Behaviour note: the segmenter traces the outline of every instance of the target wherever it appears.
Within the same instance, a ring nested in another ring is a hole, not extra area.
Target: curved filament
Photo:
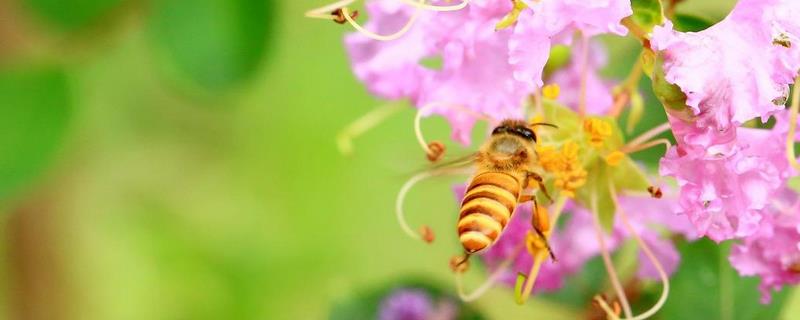
[[[470,172],[466,170],[440,170],[438,171],[426,171],[415,175],[405,182],[398,193],[395,206],[396,217],[403,231],[412,238],[420,240],[425,240],[426,237],[415,231],[411,228],[405,218],[404,207],[403,208],[405,198],[410,190],[419,182],[434,176],[453,174],[467,174]]]
[[[623,308],[626,318],[630,318],[632,315],[632,311],[617,274],[616,270],[610,257],[609,251],[606,245],[604,233],[603,232],[597,214],[597,197],[596,190],[592,190],[591,197],[592,214],[592,219],[597,238],[600,248],[602,259],[611,281],[612,286],[614,289]]]
[[[412,27],[418,16],[420,11],[419,7],[416,8],[404,26],[394,33],[385,35],[378,34],[366,29],[352,18],[350,14],[350,11],[346,6],[356,1],[354,0],[342,0],[337,2],[307,11],[305,14],[306,17],[313,18],[331,20],[338,18],[338,16],[331,13],[337,10],[341,10],[343,18],[355,29],[369,38],[380,41],[389,41],[397,39],[404,35]],[[425,0],[419,0],[419,5],[424,5]]]
[[[469,0],[464,0],[460,3],[455,5],[440,6],[430,5],[426,4],[422,1],[417,2],[412,0],[398,0],[407,4],[421,9],[433,11],[455,11],[460,10],[464,8],[469,4]]]
[[[651,129],[635,138],[622,147],[623,150],[634,147],[643,143],[655,137],[664,132],[668,131],[671,127],[669,123],[665,121],[665,123]]]
[[[671,142],[667,139],[662,138],[654,140],[648,142],[637,145],[627,145],[620,150],[625,153],[629,154],[645,150],[658,145],[664,145],[667,151],[672,147]]]
[[[626,320],[642,320],[650,317],[660,310],[660,309],[664,304],[669,294],[669,279],[663,267],[660,262],[646,243],[641,238],[631,225],[624,211],[619,205],[618,200],[613,183],[609,182],[609,188],[611,197],[615,204],[619,215],[625,227],[634,238],[637,243],[656,269],[662,282],[662,293],[655,305],[643,313],[634,317],[626,314]]]

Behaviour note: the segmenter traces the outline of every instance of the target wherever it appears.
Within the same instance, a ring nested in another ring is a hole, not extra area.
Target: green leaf
[[[96,22],[109,13],[123,1],[121,0],[73,0],[69,1],[65,0],[24,0],[24,4],[28,9],[47,22],[52,25],[68,31],[79,29]]]
[[[643,31],[646,33],[652,32],[653,27],[662,23],[664,19],[661,4],[659,0],[632,0],[631,4],[633,11],[631,18],[636,25]]]
[[[44,67],[13,69],[0,72],[0,135],[0,200],[5,199],[40,175],[50,162],[61,142],[71,115],[72,107],[66,72],[60,67]]]
[[[271,14],[274,2],[261,0],[165,0],[153,2],[153,13],[149,29],[154,40],[164,52],[166,60],[179,74],[186,77],[199,86],[216,91],[228,89],[250,78],[258,70],[265,52],[266,41],[275,16]]]
[[[766,319],[776,319],[790,290],[786,289],[773,293],[771,305],[763,305],[759,302],[758,277],[740,277],[727,260],[730,243],[719,245],[707,239],[703,239],[690,243],[683,242],[678,246],[681,258],[681,263],[676,273],[672,276],[670,295],[665,305],[658,315],[659,319],[723,319],[723,313],[729,319],[743,320]],[[657,299],[658,292],[654,292],[648,299],[652,300]],[[648,307],[649,303],[641,303],[643,307]]]
[[[708,28],[714,24],[714,22],[701,17],[689,14],[680,13],[676,13],[673,19],[675,29],[682,32],[698,32],[704,30]]]

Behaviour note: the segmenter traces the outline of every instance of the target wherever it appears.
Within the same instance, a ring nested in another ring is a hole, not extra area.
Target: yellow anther
[[[560,88],[558,84],[551,84],[544,86],[542,89],[542,94],[544,98],[548,99],[553,100],[557,99],[560,93]]]
[[[616,166],[625,158],[625,154],[622,152],[618,151],[614,151],[605,157],[605,159],[606,163],[611,166]]]
[[[513,5],[512,10],[497,23],[494,30],[501,30],[511,26],[515,24],[522,10],[526,9],[527,5],[523,1],[517,0],[512,0]]]
[[[592,146],[596,148],[601,148],[606,138],[610,137],[612,134],[612,128],[610,124],[606,121],[600,119],[592,118],[588,118],[584,120],[583,125],[584,132],[589,135],[589,141]]]
[[[554,186],[561,191],[564,196],[573,197],[576,189],[584,185],[586,181],[587,173],[584,169],[578,156],[580,149],[578,144],[570,140],[565,143],[559,151],[550,146],[537,146],[536,151],[539,156],[539,160],[544,170],[548,171],[554,175]]]

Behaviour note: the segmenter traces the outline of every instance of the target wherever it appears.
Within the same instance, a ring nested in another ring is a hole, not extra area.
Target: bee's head
[[[510,134],[530,141],[536,144],[537,138],[535,132],[524,122],[516,120],[508,120],[504,121],[492,131],[492,135]]]
[[[537,123],[529,124],[520,120],[506,120],[492,130],[492,138],[488,150],[490,150],[495,161],[508,161],[515,163],[526,162],[533,153],[534,146],[537,142],[537,137],[532,127],[540,125],[546,125],[555,127],[554,125],[545,123]]]

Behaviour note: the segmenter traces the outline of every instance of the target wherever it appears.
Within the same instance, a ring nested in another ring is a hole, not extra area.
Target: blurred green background
[[[414,225],[426,223],[438,231],[438,242],[430,246],[409,240],[397,227],[393,213],[395,193],[408,176],[426,165],[411,128],[414,111],[406,107],[384,123],[355,140],[355,153],[346,157],[337,150],[334,136],[354,119],[386,103],[372,98],[351,74],[341,37],[349,28],[329,22],[302,18],[305,10],[325,3],[319,1],[237,0],[0,0],[0,210],[3,236],[0,275],[0,315],[9,319],[325,319],[333,304],[351,298],[364,288],[382,286],[406,275],[425,275],[442,283],[445,290],[453,291],[447,260],[460,249],[450,234],[456,208],[450,186],[463,177],[426,182],[412,192],[407,207]],[[491,318],[575,319],[591,306],[564,303],[557,297],[536,298],[524,307],[515,306],[509,289],[497,287],[474,305]],[[636,54],[635,43],[624,42],[614,48],[608,74],[622,79]],[[694,1],[682,9],[719,20],[735,1]],[[433,117],[424,124],[432,137],[448,137],[447,123]],[[800,302],[790,302],[778,311],[787,319],[799,319]],[[680,303],[708,296],[689,286]],[[664,117],[657,108],[644,123],[655,123]],[[474,285],[481,277],[478,267],[469,279]],[[450,143],[454,154],[467,152]]]

